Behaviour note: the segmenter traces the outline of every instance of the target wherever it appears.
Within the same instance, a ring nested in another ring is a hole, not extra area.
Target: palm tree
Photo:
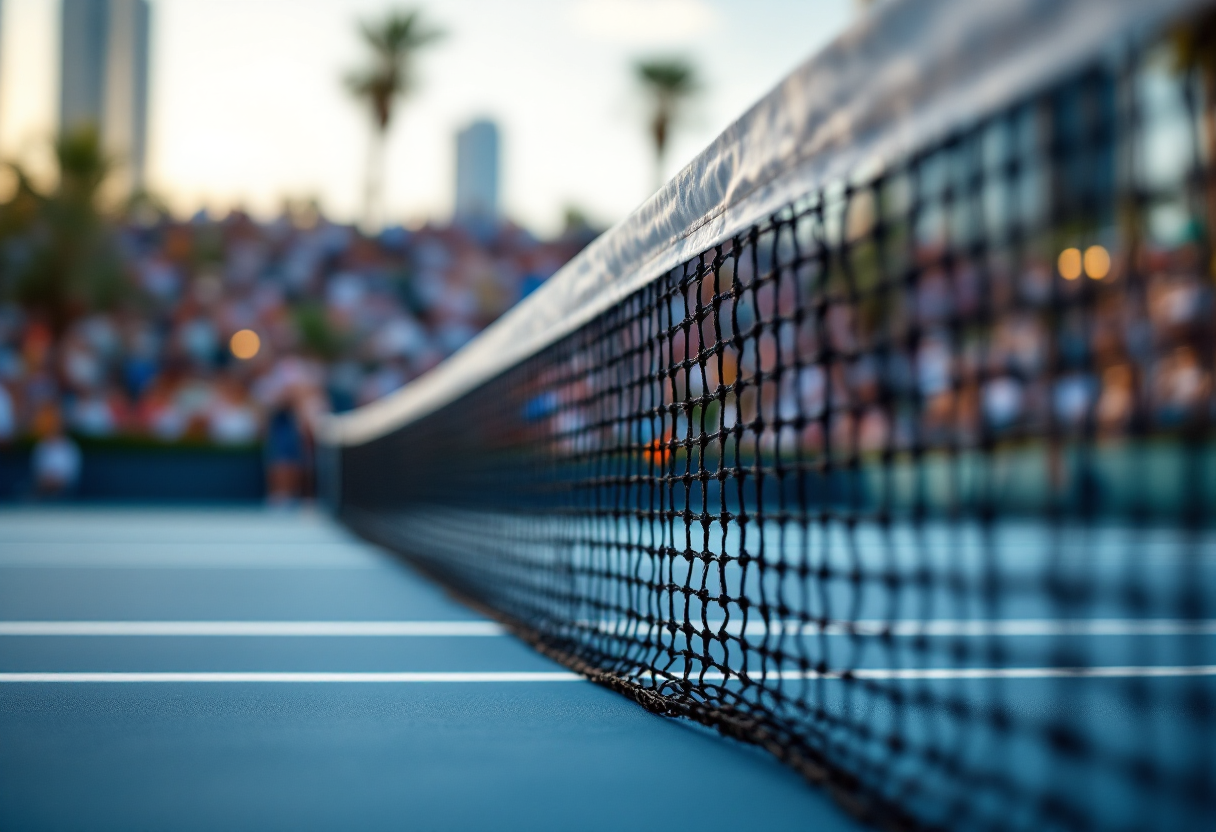
[[[1200,97],[1203,103],[1200,115],[1203,121],[1206,157],[1210,160],[1216,157],[1216,92],[1216,12],[1208,12],[1175,31],[1173,38],[1175,70],[1181,74],[1193,71],[1197,73],[1202,93]],[[1209,246],[1216,246],[1216,181],[1207,176],[1205,184],[1205,195]]]
[[[369,105],[373,121],[373,130],[367,164],[364,197],[364,217],[369,229],[379,222],[379,218],[384,145],[397,100],[412,91],[414,84],[412,59],[416,52],[439,39],[443,33],[423,24],[418,11],[391,11],[380,21],[362,21],[359,26],[361,37],[371,51],[371,60],[365,68],[351,73],[346,77],[346,85],[351,93]]]
[[[59,173],[58,186],[50,193],[40,193],[21,169],[13,165],[18,179],[18,192],[10,202],[0,207],[0,240],[17,240],[23,256],[0,263],[0,292],[14,297],[45,318],[57,336],[64,332],[73,319],[93,309],[112,306],[124,296],[128,287],[110,226],[99,207],[99,194],[108,175],[115,169],[114,161],[105,155],[96,129],[88,125],[61,134],[54,147]]]
[[[634,66],[637,79],[649,95],[652,108],[650,122],[650,130],[655,152],[655,178],[656,190],[665,181],[664,168],[666,152],[673,124],[680,117],[683,104],[700,88],[695,68],[689,63],[681,58],[640,61]]]

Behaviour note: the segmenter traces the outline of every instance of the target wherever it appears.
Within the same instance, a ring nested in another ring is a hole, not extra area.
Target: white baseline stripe
[[[881,635],[888,630],[892,636],[944,636],[967,637],[1002,636],[1056,636],[1065,635],[1108,636],[1205,635],[1216,634],[1216,620],[1134,619],[1006,619],[1002,620],[942,620],[885,622],[863,621],[851,626],[858,635]],[[832,632],[849,632],[851,625],[846,622],[837,622],[829,626]]]
[[[428,683],[538,683],[579,681],[585,677],[571,672],[9,672],[0,674],[0,683],[382,683],[405,684]],[[914,680],[945,680],[1170,677],[1216,677],[1216,665],[1199,666],[1148,666],[889,669],[859,669],[848,672],[787,670],[770,672],[763,678],[780,681],[856,679],[878,681]],[[712,672],[691,677],[713,682],[739,679],[737,675]],[[757,675],[751,681],[758,682],[761,677]]]
[[[0,621],[0,636],[161,636],[324,637],[489,637],[506,635],[506,631],[501,625],[490,621]]]
[[[1090,618],[1071,619],[931,620],[832,622],[823,625],[800,622],[749,622],[746,628],[734,622],[725,626],[726,633],[734,635],[809,636],[821,635],[963,637],[1008,636],[1127,636],[1216,635],[1216,620]],[[507,635],[507,630],[495,622],[0,622],[0,636],[316,636],[483,637]],[[628,633],[631,624],[603,622],[596,629],[605,633]],[[711,635],[725,629],[721,622],[709,622]],[[646,625],[635,623],[634,629],[646,629]]]
[[[999,620],[929,620],[886,621],[880,620],[834,621],[821,625],[799,621],[749,622],[745,629],[738,623],[709,622],[709,631],[752,636],[830,636],[957,637],[1216,635],[1216,621],[1161,619],[1007,619]],[[506,629],[493,621],[0,621],[0,636],[207,636],[252,637],[491,637],[507,635]],[[627,632],[646,629],[642,623],[604,621],[594,628],[604,633]]]
[[[731,635],[804,637],[825,636],[959,637],[1083,636],[1152,636],[1175,635],[1216,635],[1216,620],[1140,619],[1000,619],[996,620],[962,619],[958,620],[913,620],[893,621],[879,620],[829,621],[823,624],[795,620],[775,621],[749,621],[745,627],[735,620],[724,626],[723,621],[709,621],[707,631],[711,635],[723,632]],[[594,628],[607,633],[626,633],[646,630],[651,626],[639,621],[604,621]],[[699,633],[706,629],[696,620],[690,622]],[[652,626],[663,629],[667,621]],[[679,628],[684,622],[673,622]]]
[[[1193,666],[1122,666],[1054,667],[976,668],[940,668],[858,669],[847,671],[782,670],[768,673],[764,678],[784,681],[795,680],[838,680],[847,678],[878,681],[903,680],[951,680],[1014,679],[1167,677],[1201,677],[1216,676],[1216,665]],[[735,674],[724,674],[720,672],[709,672],[702,677],[708,681],[726,681],[740,677]],[[757,675],[749,677],[755,682],[763,677]],[[690,679],[702,678],[692,673]]]
[[[0,674],[0,683],[398,683],[501,683],[582,681],[585,677],[571,672],[9,672]]]

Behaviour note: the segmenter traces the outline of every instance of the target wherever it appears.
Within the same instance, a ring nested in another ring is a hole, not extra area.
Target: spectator
[[[81,453],[77,445],[62,432],[60,420],[56,418],[50,420],[47,432],[34,448],[32,459],[32,471],[37,492],[41,497],[52,498],[69,495],[75,489],[80,476],[82,464]]]
[[[0,443],[6,443],[12,440],[16,432],[16,411],[12,396],[4,384],[0,383]]]
[[[112,227],[127,285],[106,308],[75,307],[64,327],[43,311],[0,300],[0,441],[39,439],[37,479],[41,493],[68,493],[80,472],[80,454],[67,433],[100,441],[136,437],[161,443],[198,442],[227,447],[265,442],[269,491],[277,502],[304,498],[310,491],[311,437],[320,412],[341,410],[382,397],[435,366],[553,272],[589,240],[564,237],[546,244],[506,223],[487,239],[477,239],[459,226],[433,226],[369,237],[313,214],[305,221],[292,215],[264,225],[236,211],[220,221],[202,214],[185,223],[162,218],[157,223]],[[247,331],[257,335],[252,352],[232,348],[234,334]]]
[[[236,380],[226,379],[217,386],[217,395],[207,414],[209,439],[217,445],[228,446],[251,444],[257,440],[259,432],[258,417],[246,391]]]
[[[270,502],[275,505],[289,505],[302,496],[303,470],[305,459],[304,439],[294,409],[285,401],[274,409],[269,420],[266,439],[267,483]]]

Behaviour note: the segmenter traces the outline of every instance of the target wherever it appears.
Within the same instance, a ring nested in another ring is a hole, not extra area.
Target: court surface
[[[230,510],[47,509],[0,511],[0,830],[324,830],[337,829],[600,830],[655,824],[701,829],[857,829],[830,799],[765,754],[687,723],[655,717],[625,698],[575,677],[457,603],[391,556],[355,538],[320,514]]]

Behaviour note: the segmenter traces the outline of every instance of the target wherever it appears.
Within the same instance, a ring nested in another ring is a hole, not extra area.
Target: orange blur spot
[[[1088,248],[1084,255],[1084,271],[1091,279],[1100,280],[1109,274],[1111,263],[1110,255],[1104,247],[1097,245]]]
[[[260,339],[255,331],[248,329],[244,329],[237,332],[231,337],[229,346],[232,353],[238,359],[247,360],[256,356],[260,349]]]
[[[661,439],[655,439],[646,444],[642,452],[643,458],[649,462],[664,464],[671,456],[671,450],[668,446],[670,439],[670,431]]]
[[[1067,280],[1076,280],[1082,273],[1082,255],[1079,249],[1075,248],[1066,248],[1059,256],[1057,264],[1058,270],[1061,276]]]

